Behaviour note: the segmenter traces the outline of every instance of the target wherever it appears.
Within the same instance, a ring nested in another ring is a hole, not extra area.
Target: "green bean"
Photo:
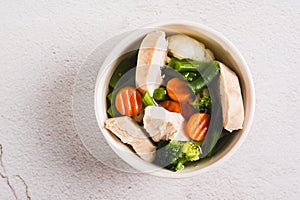
[[[184,60],[186,59],[180,60],[176,58],[171,58],[170,62],[168,63],[168,67],[169,66],[175,69],[176,71],[181,72],[187,71],[191,72],[192,71],[196,71],[200,72],[210,66],[215,65],[215,67],[218,65],[217,62],[208,62],[194,61]]]
[[[142,100],[145,106],[156,106],[157,104],[151,96],[149,92],[147,91],[144,95]]]
[[[155,89],[153,94],[153,98],[158,101],[161,101],[166,99],[167,97],[167,93],[165,88],[160,88],[162,87]]]

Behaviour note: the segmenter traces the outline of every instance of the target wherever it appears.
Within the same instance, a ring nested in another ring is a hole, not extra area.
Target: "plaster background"
[[[299,54],[300,38],[300,5],[298,0],[277,1],[265,0],[243,1],[195,1],[136,1],[132,0],[124,1],[118,0],[110,2],[90,0],[58,1],[16,1],[2,0],[0,4],[0,141],[2,148],[2,163],[0,169],[0,199],[104,199],[299,199],[300,171],[299,121],[300,103]],[[252,128],[247,139],[234,156],[217,168],[199,176],[182,180],[163,179],[143,174],[129,174],[111,169],[92,157],[83,146],[73,125],[72,112],[72,88],[81,64],[101,43],[114,36],[150,23],[169,19],[184,19],[201,23],[219,31],[235,44],[247,61],[252,72],[256,90],[256,112]]]

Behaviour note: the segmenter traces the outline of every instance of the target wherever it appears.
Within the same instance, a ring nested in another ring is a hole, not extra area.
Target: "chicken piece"
[[[168,51],[175,57],[179,59],[190,59],[198,61],[207,62],[213,61],[214,60],[214,56],[211,50],[207,49],[206,49],[204,44],[188,36],[180,34],[176,35],[173,35],[169,37],[168,38]]]
[[[242,96],[238,78],[236,74],[230,69],[222,63],[219,62],[220,70],[220,91],[221,101],[223,113],[223,124],[225,129],[231,132],[234,130],[242,129],[243,127],[244,115],[244,109]]]
[[[184,122],[180,129],[179,128],[178,132],[173,139],[173,140],[180,141],[189,141],[192,139],[188,136],[187,135],[185,129],[185,125],[186,123]]]
[[[151,142],[150,140],[145,134],[136,122],[131,118],[127,116],[121,116],[123,117],[110,118],[105,120],[105,127],[118,137],[124,143],[131,145],[135,151],[142,159],[146,161],[151,162],[153,161],[156,148]]]
[[[152,97],[153,91],[161,85],[162,81],[160,66],[164,66],[167,52],[167,42],[165,38],[165,32],[159,31],[154,31],[147,34],[143,40],[140,47],[138,55],[136,71],[136,88],[138,88],[141,93],[149,92]]]
[[[144,127],[151,137],[152,137],[153,141],[157,142],[161,140],[165,140],[174,139],[178,134],[180,130],[184,130],[181,128],[183,127],[184,119],[181,115],[181,114],[174,112],[170,112],[164,108],[159,106],[147,106],[145,109],[145,113],[143,121],[144,123]],[[181,134],[185,134],[182,131]],[[179,137],[177,138],[181,138],[183,137]]]

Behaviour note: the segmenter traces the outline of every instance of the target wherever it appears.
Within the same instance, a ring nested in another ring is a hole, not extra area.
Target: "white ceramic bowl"
[[[118,156],[133,167],[142,172],[149,173],[157,176],[173,178],[180,178],[193,176],[210,169],[228,158],[235,152],[245,139],[249,131],[254,114],[255,104],[255,98],[254,87],[250,71],[244,59],[240,53],[231,42],[219,33],[203,25],[186,21],[173,21],[163,23],[153,24],[138,30],[131,33],[116,46],[113,49],[104,62],[99,72],[96,84],[95,93],[95,112],[98,123],[99,126],[108,143]],[[141,159],[126,146],[123,144],[104,127],[104,121],[107,117],[106,110],[106,97],[108,90],[108,85],[111,77],[116,67],[119,57],[125,53],[138,47],[143,38],[150,29],[161,29],[167,32],[172,31],[178,32],[192,36],[205,44],[210,49],[214,52],[216,59],[231,67],[237,74],[239,78],[242,90],[245,112],[244,128],[234,135],[221,151],[210,159],[203,162],[196,163],[194,166],[186,167],[183,171],[174,172],[161,168],[151,163],[146,162]]]

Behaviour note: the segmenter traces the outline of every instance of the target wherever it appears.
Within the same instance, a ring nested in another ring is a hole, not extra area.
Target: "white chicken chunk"
[[[151,142],[150,140],[144,133],[136,122],[131,118],[127,116],[121,116],[123,117],[118,117],[106,119],[105,122],[105,127],[118,137],[124,143],[131,145],[135,151],[142,159],[146,161],[151,162],[154,160],[154,156],[156,148]]]
[[[178,58],[179,59],[190,59],[198,61],[207,62],[212,61],[214,60],[214,56],[212,52],[208,49],[206,49],[204,44],[188,36],[180,34],[176,35],[173,35],[169,37],[168,38],[168,51],[170,51],[174,57]]]
[[[184,134],[183,128],[184,118],[179,113],[171,112],[162,107],[156,106],[147,106],[145,109],[145,113],[143,121],[144,123],[144,127],[151,137],[152,137],[153,141],[167,140],[177,138],[175,139],[182,140],[188,140],[188,139]]]
[[[187,135],[185,129],[185,122],[184,122],[180,129],[179,128],[178,133],[176,133],[174,138],[173,139],[173,140],[182,141],[189,141],[192,139],[188,136]]]
[[[152,95],[154,90],[160,86],[162,82],[161,72],[160,67],[164,66],[167,52],[167,42],[165,32],[161,31],[154,31],[147,34],[143,40],[139,49],[136,71],[136,88],[138,88],[140,92],[144,93],[148,91],[152,97]]]
[[[223,124],[225,129],[231,132],[234,130],[242,129],[243,127],[244,115],[244,109],[242,96],[238,78],[236,74],[229,68],[222,63],[219,62],[220,70],[220,92],[223,114]]]

